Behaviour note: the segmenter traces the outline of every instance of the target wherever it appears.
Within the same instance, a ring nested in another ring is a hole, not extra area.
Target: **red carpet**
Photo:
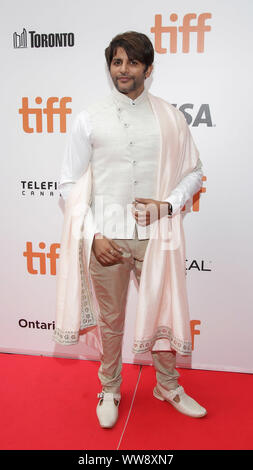
[[[208,415],[201,419],[193,419],[179,413],[172,406],[153,397],[152,390],[155,383],[155,372],[153,367],[123,364],[122,400],[119,407],[120,416],[115,428],[106,430],[99,427],[96,415],[97,393],[101,391],[97,373],[100,362],[9,354],[0,354],[1,375],[0,396],[1,425],[0,442],[0,450],[51,450],[109,449],[132,450],[154,449],[165,450],[188,449],[253,449],[253,409],[252,405],[253,383],[253,376],[249,374],[179,369],[180,377],[179,383],[184,386],[185,390],[208,410]]]

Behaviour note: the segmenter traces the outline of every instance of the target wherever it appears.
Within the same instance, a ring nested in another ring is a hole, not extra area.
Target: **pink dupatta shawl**
[[[181,212],[170,217],[163,217],[152,224],[152,228],[143,263],[138,296],[133,353],[142,353],[151,350],[174,350],[183,355],[191,355],[191,342],[190,323],[186,283],[185,260],[185,239]],[[57,272],[56,307],[56,324],[53,339],[63,345],[78,343],[80,331],[84,330],[86,343],[103,351],[98,321],[99,310],[89,271],[90,256],[95,228],[90,207],[92,182],[92,170],[90,164],[87,170],[74,186],[66,203],[64,217],[59,264]],[[148,93],[149,100],[160,126],[161,136],[160,156],[158,165],[156,199],[161,201],[166,199],[182,178],[192,171],[197,164],[198,153],[183,114],[163,100]]]

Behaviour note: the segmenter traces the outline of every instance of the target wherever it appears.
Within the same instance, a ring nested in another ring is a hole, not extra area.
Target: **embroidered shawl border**
[[[170,343],[172,349],[173,349],[181,355],[192,355],[192,345],[191,341],[185,341],[180,339],[173,336],[171,328],[164,326],[160,326],[156,331],[156,332],[152,337],[145,340],[135,340],[133,345],[132,352],[136,354],[151,351],[155,343],[159,339],[168,339]]]
[[[82,236],[79,242],[79,265],[80,269],[81,291],[81,310],[80,327],[77,331],[73,330],[64,330],[60,328],[56,328],[53,335],[53,339],[59,343],[66,345],[73,345],[78,343],[80,330],[82,330],[92,326],[96,326],[97,322],[95,317],[93,313],[94,311],[91,292],[91,281],[89,275],[87,271],[87,266],[84,260],[84,240]]]

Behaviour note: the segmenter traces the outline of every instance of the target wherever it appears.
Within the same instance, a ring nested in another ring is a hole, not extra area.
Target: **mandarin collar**
[[[131,106],[139,105],[140,104],[146,100],[147,100],[147,95],[148,93],[146,89],[144,88],[143,92],[134,100],[133,100],[126,95],[120,92],[114,87],[112,91],[113,99],[118,103],[116,104]]]

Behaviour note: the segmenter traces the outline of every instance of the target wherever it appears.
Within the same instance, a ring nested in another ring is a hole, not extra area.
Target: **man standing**
[[[152,395],[161,400],[166,400],[179,411],[193,417],[203,417],[207,411],[186,394],[177,381],[179,376],[176,370],[176,351],[186,355],[191,353],[190,332],[185,283],[184,238],[180,211],[188,200],[199,190],[202,184],[202,165],[183,114],[163,100],[148,93],[143,84],[153,71],[154,48],[146,35],[132,31],[117,35],[105,50],[105,56],[114,87],[109,97],[79,113],[74,123],[63,164],[59,191],[68,204],[72,219],[77,207],[90,206],[90,211],[83,213],[82,229],[87,232],[83,238],[86,267],[86,276],[81,274],[82,289],[88,292],[85,306],[92,295],[91,280],[99,307],[99,325],[103,350],[98,374],[102,387],[96,411],[100,425],[105,428],[112,427],[118,419],[118,408],[121,398],[122,341],[124,330],[125,311],[130,272],[134,271],[139,287],[139,306],[134,347],[135,353],[150,350],[156,371],[157,383]],[[72,334],[73,342],[78,338],[77,327],[64,326],[65,313],[57,313],[55,340],[67,344]],[[66,248],[70,239],[69,235],[62,240],[62,266],[68,265],[64,261],[71,251]],[[59,310],[63,311],[63,287],[59,287]],[[71,233],[72,222],[68,223],[66,218],[64,231]],[[91,314],[87,314],[86,327],[95,325],[97,321],[87,322]],[[160,231],[164,231],[167,242],[163,243]],[[70,270],[60,277],[66,279]],[[80,243],[79,252],[83,249]]]

